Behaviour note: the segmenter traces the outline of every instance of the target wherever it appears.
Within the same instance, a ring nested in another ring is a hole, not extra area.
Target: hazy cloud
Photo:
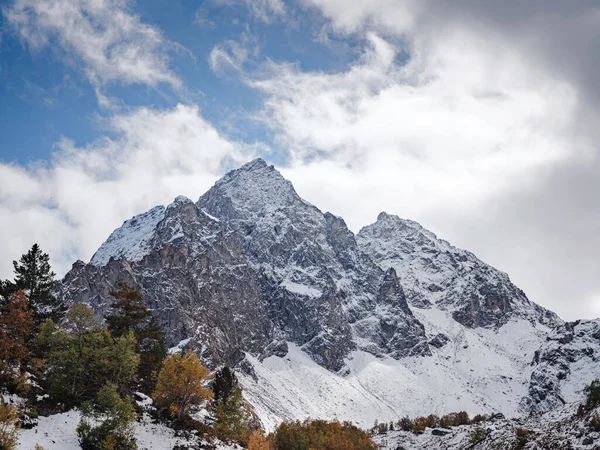
[[[16,0],[11,6],[2,9],[7,21],[19,35],[23,42],[33,50],[38,51],[49,47],[62,49],[63,55],[75,66],[81,66],[86,76],[97,91],[99,102],[104,106],[110,103],[110,99],[103,94],[102,89],[107,83],[142,84],[153,86],[164,83],[178,89],[182,86],[178,76],[169,69],[169,52],[178,46],[166,40],[159,29],[144,23],[130,11],[130,2],[126,0]]]

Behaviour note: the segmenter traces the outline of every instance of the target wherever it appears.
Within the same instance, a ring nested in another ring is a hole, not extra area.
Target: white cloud
[[[159,29],[144,23],[130,11],[128,0],[17,0],[3,11],[8,23],[14,28],[24,43],[34,50],[57,47],[62,49],[66,58],[75,66],[81,66],[87,77],[98,92],[101,104],[108,100],[101,92],[102,87],[109,83],[157,85],[163,82],[178,90],[181,86],[180,78],[169,69],[169,52],[178,46],[166,40]]]
[[[214,73],[220,75],[226,75],[238,76],[243,73],[245,65],[259,54],[259,47],[254,36],[247,30],[241,36],[239,41],[229,40],[223,41],[213,47],[208,59],[209,66]]]
[[[119,137],[112,139],[105,138],[82,149],[67,140],[60,142],[51,164],[24,167],[0,163],[0,233],[3,237],[3,257],[0,263],[0,278],[11,276],[11,260],[16,259],[36,241],[51,255],[53,265],[61,274],[78,258],[88,259],[99,246],[122,221],[159,203],[168,204],[178,195],[185,195],[195,200],[228,168],[235,167],[253,157],[253,149],[229,142],[201,117],[196,107],[179,105],[173,109],[164,111],[141,108],[127,114],[110,117],[107,127]]]
[[[545,200],[551,201],[555,191],[548,186],[549,176],[556,168],[593,163],[596,150],[593,137],[581,131],[588,110],[576,81],[548,68],[505,35],[480,23],[432,20],[435,8],[425,9],[422,3],[382,1],[351,3],[328,0],[314,0],[310,3],[330,19],[329,29],[338,34],[352,33],[368,42],[362,57],[346,70],[338,73],[306,71],[294,64],[275,64],[248,82],[265,95],[264,123],[273,128],[280,148],[290,150],[290,166],[283,171],[307,200],[344,217],[355,231],[375,218],[383,210],[419,221],[453,243],[467,249],[512,275],[531,298],[568,318],[594,315],[587,299],[597,297],[600,285],[589,280],[583,267],[597,267],[589,257],[560,260],[572,282],[561,278],[559,268],[550,267],[571,244],[572,252],[579,252],[594,234],[593,227],[587,227],[575,243],[560,238],[572,232],[572,227],[554,228],[546,222],[560,215],[567,203],[553,205],[553,216],[542,212],[533,200],[525,210],[523,199],[538,199],[540,189],[547,193]],[[586,210],[582,209],[575,220],[583,220]],[[527,224],[519,223],[531,211]],[[520,257],[526,249],[528,258]],[[567,290],[572,298],[565,300]]]
[[[386,197],[388,209],[392,200],[403,214],[420,216],[433,209],[467,210],[483,203],[498,192],[526,187],[532,172],[572,156],[573,149],[572,135],[568,133],[577,103],[575,92],[567,83],[535,72],[504,49],[472,44],[469,35],[447,36],[439,46],[428,45],[427,51],[415,47],[412,60],[401,66],[395,60],[396,48],[371,33],[368,48],[361,60],[344,73],[301,72],[296,66],[278,66],[273,77],[251,83],[265,93],[265,122],[279,130],[280,146],[291,149],[292,166],[304,171],[309,167],[317,171],[326,166],[331,175],[348,176],[356,191],[374,208],[376,203],[365,199],[381,195]],[[347,218],[354,228],[365,223],[364,211],[356,211]],[[322,186],[315,186],[314,179],[307,174],[298,177],[298,184],[309,179],[314,193],[323,192]],[[415,201],[414,193],[419,193],[419,201]]]
[[[218,5],[225,6],[242,5],[246,7],[252,16],[268,24],[273,22],[275,19],[284,17],[286,14],[286,8],[284,2],[281,0],[213,0],[214,3]]]

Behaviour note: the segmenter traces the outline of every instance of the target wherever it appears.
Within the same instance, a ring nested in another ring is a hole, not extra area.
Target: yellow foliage
[[[264,436],[261,430],[254,430],[251,434],[248,443],[248,450],[270,450],[271,448],[268,438]]]
[[[13,406],[0,404],[0,449],[7,450],[11,450],[15,449],[18,441],[18,435],[20,427],[18,420],[18,414],[16,410]]]
[[[152,396],[161,411],[168,410],[171,416],[179,420],[184,419],[189,413],[191,406],[200,404],[205,400],[212,399],[212,391],[203,386],[210,378],[209,370],[201,363],[194,352],[188,350],[184,356],[178,355],[171,355],[165,360],[159,373],[156,387]]]

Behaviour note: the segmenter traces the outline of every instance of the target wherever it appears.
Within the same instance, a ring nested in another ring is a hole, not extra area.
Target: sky
[[[204,0],[13,0],[0,2],[0,278],[12,277],[12,263],[36,241],[50,255],[53,267],[61,277],[78,258],[87,262],[102,242],[125,220],[156,205],[170,203],[178,194],[196,199],[227,171],[259,156],[275,165],[307,201],[344,218],[354,232],[374,221],[381,210],[413,220],[505,272],[533,300],[569,320],[600,317],[600,169],[599,148],[600,76],[600,4],[594,1],[530,0],[457,0],[452,2],[388,0]]]

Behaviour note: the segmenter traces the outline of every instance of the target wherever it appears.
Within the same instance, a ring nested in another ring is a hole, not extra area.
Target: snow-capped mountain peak
[[[499,411],[514,416],[521,410],[540,410],[551,403],[537,401],[545,394],[558,398],[571,381],[561,358],[557,367],[536,363],[535,354],[543,345],[552,327],[563,323],[555,314],[531,302],[506,274],[482,262],[470,252],[456,248],[416,222],[382,212],[375,222],[354,235],[341,217],[326,213],[300,198],[290,182],[262,159],[257,159],[226,175],[195,202],[181,196],[165,208],[160,206],[127,221],[108,238],[88,264],[76,263],[62,282],[62,294],[67,300],[89,303],[102,315],[110,301],[109,292],[120,279],[139,289],[165,333],[169,345],[194,348],[209,365],[229,364],[239,370],[247,395],[263,421],[271,427],[280,420],[312,417],[351,419],[368,426],[374,419],[395,420],[406,414],[444,413],[466,408],[470,413]],[[557,380],[549,389],[542,381],[549,370]],[[555,347],[548,344],[540,355],[556,355]],[[590,326],[577,328],[584,334],[592,333]],[[586,349],[578,361],[587,364]]]

